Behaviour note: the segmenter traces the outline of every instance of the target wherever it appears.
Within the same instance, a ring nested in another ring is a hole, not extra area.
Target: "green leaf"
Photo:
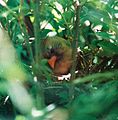
[[[67,7],[69,7],[69,9],[73,2],[72,0],[58,0],[58,2],[62,5],[64,9]]]
[[[47,29],[45,29],[41,31],[41,38],[45,38],[50,31],[51,33],[51,30]]]
[[[7,5],[12,8],[17,7],[20,3],[20,1],[18,0],[8,0]]]
[[[65,20],[66,21],[64,22],[71,23],[71,21],[74,16],[73,12],[71,11],[67,11],[62,14],[63,18],[61,18]]]
[[[102,37],[102,39],[111,39],[115,40],[115,36],[112,35],[108,33],[104,32],[96,32],[97,35]]]
[[[118,46],[108,41],[101,41],[103,42],[99,42],[98,45],[103,48],[104,52],[105,50],[107,54],[108,52],[109,56],[111,53],[111,55],[118,54]]]

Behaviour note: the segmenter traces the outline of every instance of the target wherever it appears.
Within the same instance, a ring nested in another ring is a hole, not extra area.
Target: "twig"
[[[79,31],[79,27],[80,21],[79,23],[80,15],[80,6],[77,2],[76,0],[75,5],[75,11],[76,9],[75,13],[76,11],[75,15],[76,19],[74,26],[74,34],[72,44],[72,59],[73,61],[71,71],[71,76],[70,83],[72,83],[72,80],[74,80],[76,76],[76,72],[75,74],[77,63],[77,49],[78,45]],[[69,91],[69,104],[70,106],[75,96],[74,93],[75,86],[73,85],[75,84],[70,84]]]
[[[40,0],[34,0],[33,4],[34,2],[34,19],[35,17],[34,22],[34,28],[35,42],[35,61],[37,66],[39,62],[40,61],[42,56],[41,53],[41,42],[40,29],[40,16],[39,15],[40,11],[39,7],[40,3]]]
[[[34,25],[33,23],[34,28],[35,42],[35,70],[41,73],[38,73],[38,75],[36,75],[38,79],[38,82],[36,84],[36,88],[38,91],[36,95],[36,106],[40,109],[44,108],[45,104],[44,106],[44,88],[43,90],[44,84],[42,82],[41,77],[42,73],[40,72],[41,68],[40,69],[39,63],[40,63],[42,58],[41,43],[40,27],[40,16],[39,12],[40,14],[40,10],[42,3],[40,6],[41,0],[33,0],[33,4],[34,8],[33,7],[34,11]]]
[[[73,62],[71,70],[71,80],[75,79],[76,75],[75,73],[76,69],[77,61],[76,63],[77,57],[76,58],[77,53],[78,41],[79,35],[79,31],[80,17],[80,8],[81,8],[79,4],[78,6],[76,2],[77,7],[76,8],[76,14],[75,12],[76,19],[74,27],[74,33],[72,45],[72,56]]]

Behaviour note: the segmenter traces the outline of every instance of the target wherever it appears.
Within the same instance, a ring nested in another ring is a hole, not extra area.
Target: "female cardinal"
[[[44,43],[43,54],[44,58],[48,59],[48,63],[49,65],[52,69],[54,74],[59,76],[62,75],[66,74],[68,73],[72,63],[72,51],[71,47],[68,42],[68,41],[60,37],[54,36],[55,37],[50,37],[45,39],[43,43]]]

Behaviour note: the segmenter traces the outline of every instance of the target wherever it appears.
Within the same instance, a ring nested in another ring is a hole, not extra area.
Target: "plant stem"
[[[37,108],[41,109],[44,108],[45,104],[44,106],[44,85],[41,78],[42,77],[41,68],[39,65],[40,65],[42,57],[41,42],[40,27],[40,13],[39,15],[41,8],[42,3],[40,6],[41,0],[33,0],[33,4],[34,8],[33,7],[34,11],[34,25],[33,23],[34,28],[35,42],[35,70],[39,72],[36,74],[38,82],[36,84],[39,86],[36,86],[37,91],[36,96],[36,104]]]
[[[71,69],[71,77],[70,81],[71,85],[70,83],[69,94],[69,104],[71,105],[72,102],[75,96],[74,97],[75,86],[76,85],[72,84],[72,80],[74,80],[76,76],[75,71],[76,71],[77,59],[76,55],[77,55],[78,40],[79,36],[79,28],[80,20],[79,22],[80,16],[80,6],[79,4],[78,6],[76,2],[75,4],[77,5],[75,13],[76,20],[74,24],[74,33],[72,45],[72,59],[73,61]]]
[[[76,56],[77,54],[78,41],[79,35],[79,31],[80,17],[80,5],[78,5],[76,9],[76,14],[75,12],[76,20],[74,26],[74,33],[72,45],[72,56],[73,62],[71,70],[71,80],[75,79],[76,75],[75,73],[76,69],[77,61],[76,62],[77,58]]]
[[[42,57],[41,52],[41,42],[40,29],[40,16],[39,15],[40,11],[39,7],[40,3],[40,0],[34,0],[34,19],[35,17],[34,22],[34,28],[35,42],[35,61],[37,66]]]
[[[118,73],[117,75],[118,71],[118,70],[112,70],[114,71],[109,71],[102,73],[96,73],[86,76],[82,78],[78,78],[73,81],[74,86],[75,85],[83,83],[88,83],[93,81],[98,83],[103,82],[105,82],[111,80],[111,77],[113,81],[115,79],[113,78],[118,78]]]

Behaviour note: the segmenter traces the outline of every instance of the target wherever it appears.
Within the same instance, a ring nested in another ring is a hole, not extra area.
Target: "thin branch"
[[[33,4],[34,2],[34,19],[35,17],[34,22],[34,28],[35,42],[35,61],[37,66],[39,62],[40,61],[42,56],[41,53],[41,42],[40,29],[40,14],[39,16],[40,11],[39,7],[40,3],[40,0],[34,0]]]
[[[76,2],[75,4],[77,5],[76,10],[76,11],[75,15],[76,19],[74,27],[74,33],[72,45],[72,56],[73,62],[71,70],[71,80],[75,79],[76,76],[75,71],[76,71],[77,59],[76,54],[77,56],[78,39],[79,37],[79,31],[80,27],[79,29],[80,19],[80,10],[81,6],[79,4],[78,6]]]
[[[73,61],[71,69],[71,77],[70,82],[72,83],[72,80],[74,80],[76,76],[75,71],[76,71],[77,61],[77,50],[78,44],[79,32],[79,28],[80,20],[79,22],[80,18],[80,4],[79,6],[76,0],[75,5],[75,11],[76,9],[75,14],[76,20],[74,26],[74,34],[72,44],[72,59]],[[75,88],[74,84],[71,84],[70,83],[69,92],[69,104],[71,105],[72,102],[75,96],[74,95],[74,88]]]
[[[44,88],[43,90],[44,85],[41,80],[41,76],[42,74],[40,70],[41,70],[41,66],[40,68],[39,63],[41,62],[42,56],[42,54],[41,47],[42,49],[41,44],[41,37],[40,32],[41,34],[40,29],[40,11],[42,3],[41,5],[39,4],[43,1],[39,0],[33,0],[34,10],[34,25],[33,23],[34,27],[35,43],[35,70],[39,72],[36,76],[37,76],[38,82],[36,84],[36,88],[38,91],[38,93],[36,95],[36,102],[35,100],[37,108],[41,109],[44,108],[45,104],[44,106]]]

